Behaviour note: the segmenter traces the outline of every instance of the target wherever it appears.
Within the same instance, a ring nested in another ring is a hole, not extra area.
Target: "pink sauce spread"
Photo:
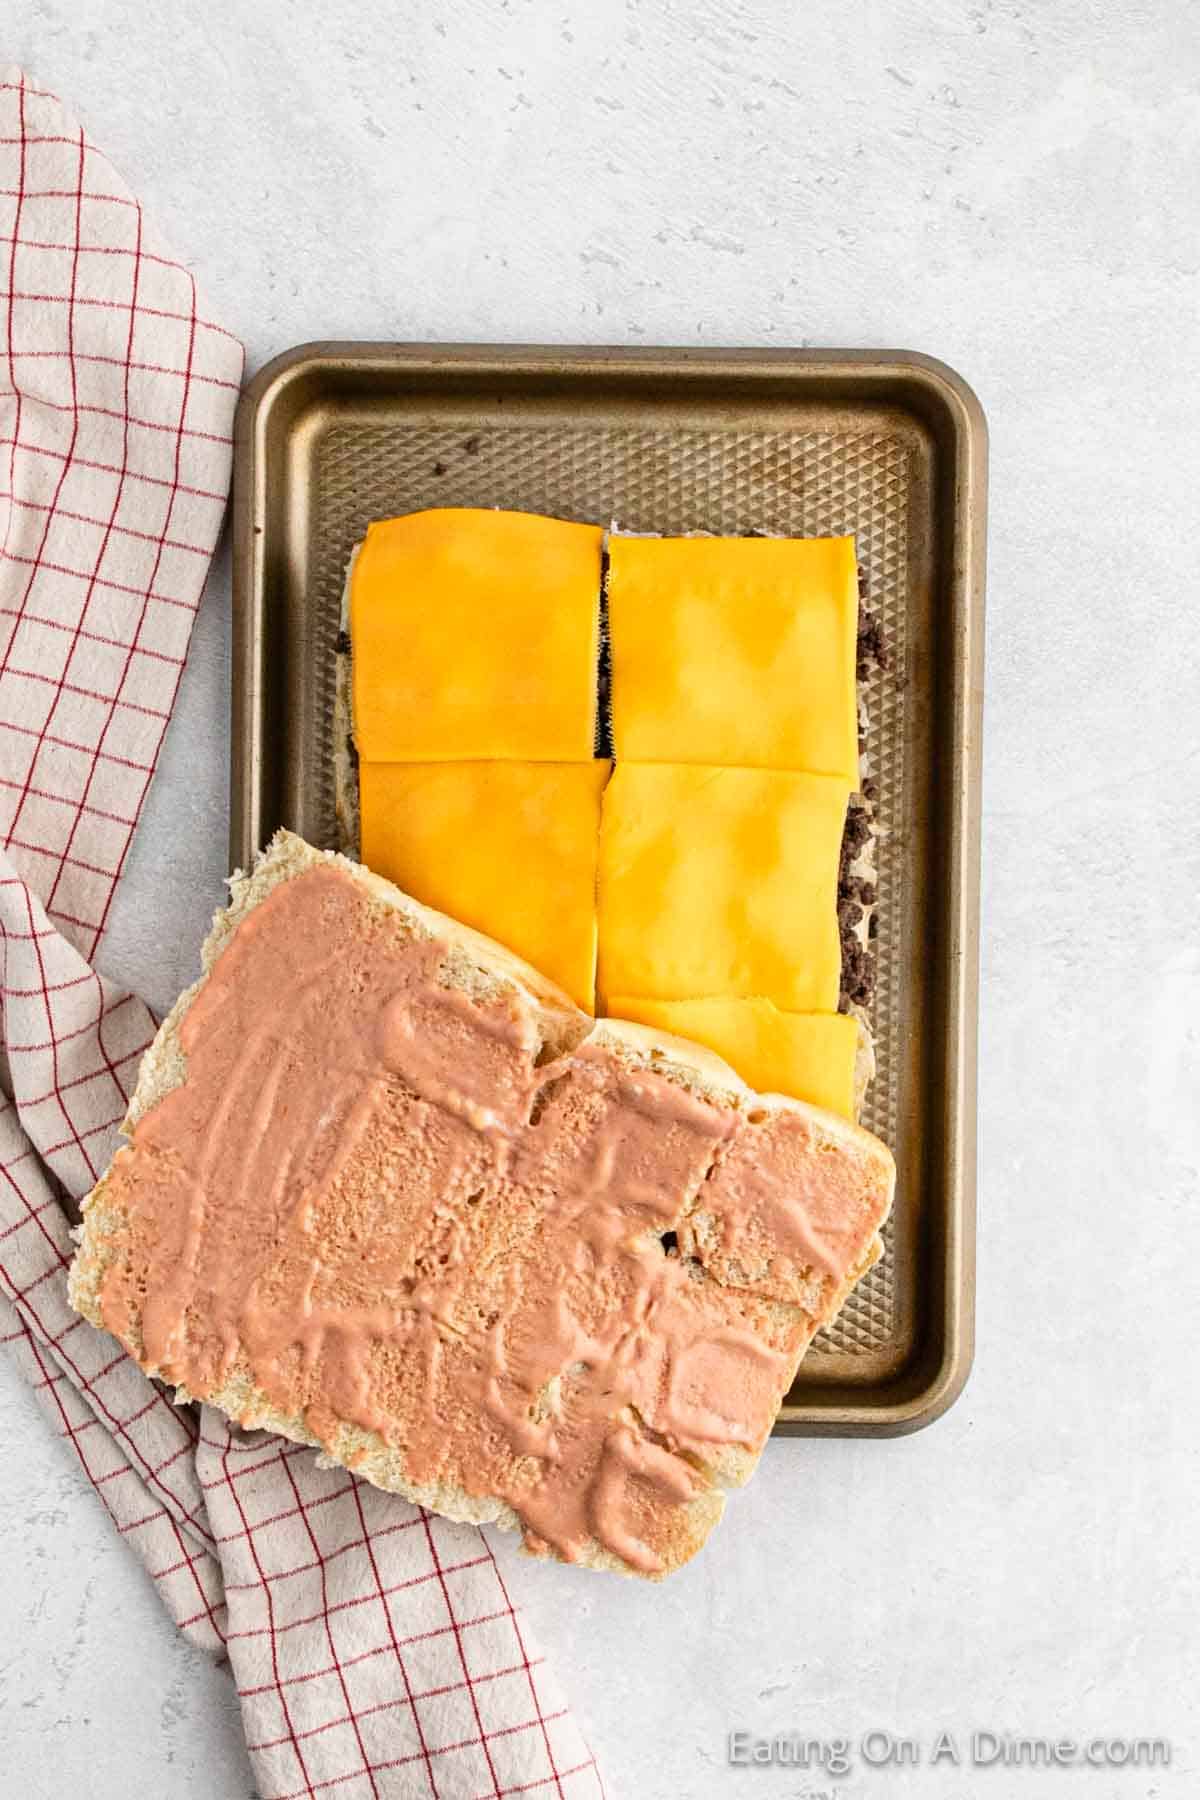
[[[330,1448],[344,1423],[372,1431],[402,1453],[407,1479],[502,1497],[522,1519],[528,1544],[572,1559],[593,1542],[647,1573],[666,1566],[687,1503],[712,1485],[705,1469],[724,1449],[761,1445],[803,1349],[878,1225],[886,1197],[867,1204],[834,1155],[815,1155],[793,1115],[751,1115],[700,1100],[655,1072],[634,1072],[595,1042],[540,1064],[536,1013],[516,991],[478,1003],[440,979],[447,945],[418,937],[335,866],[319,866],[280,886],[238,926],[181,1026],[187,1079],[143,1117],[112,1169],[107,1197],[127,1218],[100,1292],[105,1325],[141,1356],[143,1364],[202,1398],[241,1374]],[[707,1229],[690,1233],[688,1215],[703,1207]]]

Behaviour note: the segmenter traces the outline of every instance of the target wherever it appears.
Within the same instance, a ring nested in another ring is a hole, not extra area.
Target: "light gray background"
[[[1192,0],[810,0],[497,0],[310,6],[0,0],[0,46],[71,103],[198,275],[215,315],[245,338],[251,368],[292,343],[320,336],[917,347],[945,357],[978,388],[992,427],[982,1028],[979,1355],[968,1392],[941,1424],[902,1442],[779,1441],[701,1560],[660,1590],[523,1564],[513,1574],[618,1794],[632,1800],[819,1794],[829,1779],[728,1770],[723,1735],[732,1726],[831,1735],[884,1727],[928,1741],[940,1725],[1065,1735],[1163,1733],[1176,1745],[1168,1773],[855,1772],[839,1792],[887,1800],[1063,1795],[1103,1800],[1197,1792],[1196,1348],[1200,956],[1197,671],[1200,49]],[[232,1800],[251,1791],[228,1684],[183,1647],[71,1461],[6,1365],[0,1365],[0,1793]],[[102,960],[159,1004],[186,981],[225,866],[228,567],[210,584],[179,706]]]

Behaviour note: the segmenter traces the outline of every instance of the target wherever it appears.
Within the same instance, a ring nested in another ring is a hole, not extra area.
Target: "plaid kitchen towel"
[[[189,272],[165,253],[124,184],[59,103],[16,69],[0,70],[0,1065],[0,1333],[188,1638],[231,1663],[258,1787],[263,1798],[552,1795],[577,1800],[603,1793],[596,1767],[530,1639],[484,1532],[447,1523],[317,1461],[312,1452],[261,1433],[243,1434],[210,1409],[184,1410],[67,1306],[68,1204],[86,1193],[106,1164],[154,1022],[143,1003],[114,989],[91,968],[172,707],[228,491],[233,411],[243,369],[240,343],[205,315]]]

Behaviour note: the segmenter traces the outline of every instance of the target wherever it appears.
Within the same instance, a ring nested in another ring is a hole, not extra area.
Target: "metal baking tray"
[[[894,1148],[900,1178],[884,1256],[808,1354],[780,1415],[780,1432],[888,1435],[913,1430],[938,1416],[963,1388],[973,1353],[978,863],[987,430],[976,397],[952,371],[928,357],[901,352],[672,350],[312,343],[275,358],[246,388],[236,425],[231,858],[243,866],[282,824],[322,846],[336,843],[332,742],[335,648],[346,559],[371,519],[437,505],[504,506],[659,533],[772,531],[793,535],[854,534],[866,580],[866,604],[881,616],[893,664],[866,683],[872,761],[879,787],[879,982],[874,1017],[879,1067],[863,1120]]]

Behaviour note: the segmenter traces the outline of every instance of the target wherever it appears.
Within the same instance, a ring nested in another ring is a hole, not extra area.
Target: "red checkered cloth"
[[[268,1434],[243,1434],[212,1410],[179,1408],[115,1344],[68,1309],[69,1203],[87,1192],[107,1163],[154,1021],[140,1000],[117,991],[90,968],[169,716],[227,493],[241,345],[202,314],[191,275],[162,251],[121,179],[57,102],[15,69],[0,70],[0,265],[6,266],[0,338],[0,1009],[0,1332],[187,1637],[231,1664],[262,1798],[544,1795],[586,1800],[603,1792],[594,1762],[512,1603],[487,1536],[416,1509]]]

